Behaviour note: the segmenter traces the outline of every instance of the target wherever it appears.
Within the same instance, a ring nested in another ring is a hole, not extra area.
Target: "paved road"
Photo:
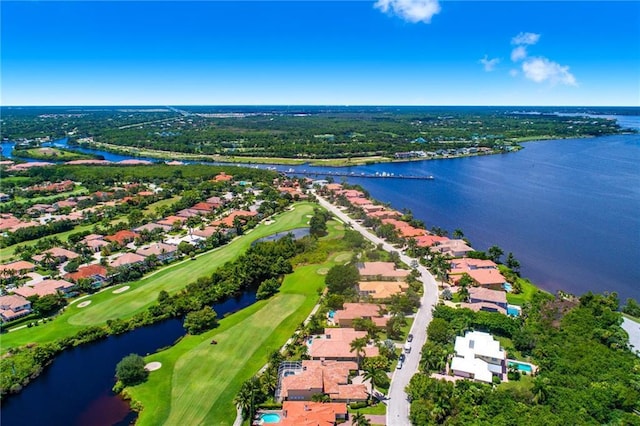
[[[421,307],[415,316],[410,332],[414,336],[411,353],[406,355],[406,359],[402,369],[394,371],[389,390],[387,406],[386,424],[390,426],[410,426],[409,416],[409,403],[404,390],[411,378],[417,371],[421,355],[420,351],[426,340],[426,328],[432,318],[432,310],[438,300],[438,289],[436,281],[426,268],[420,265],[417,270],[421,273],[421,279],[424,285],[424,294],[421,300]],[[322,206],[344,222],[351,225],[353,229],[359,232],[366,238],[377,245],[382,244],[383,249],[390,252],[395,251],[400,255],[400,259],[408,265],[414,260],[383,240],[349,217],[339,209],[320,196],[314,193]]]
[[[629,342],[631,346],[633,351],[640,355],[640,323],[636,322],[625,317],[623,317],[623,322],[621,326],[628,333],[629,337]]]

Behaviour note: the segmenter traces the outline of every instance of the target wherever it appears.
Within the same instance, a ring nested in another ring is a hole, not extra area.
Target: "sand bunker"
[[[160,369],[162,365],[160,362],[151,362],[147,364],[146,364],[144,368],[148,371],[154,371]]]
[[[342,253],[335,257],[335,261],[338,262],[344,262],[350,260],[352,256],[350,253]]]
[[[113,291],[112,293],[117,294],[127,291],[129,288],[130,290],[130,286],[125,286]]]
[[[90,301],[84,301],[79,303],[78,306],[80,308],[86,307],[87,306],[91,304],[93,302],[89,300]]]
[[[266,225],[270,225],[274,223],[276,221],[270,220],[268,220],[263,223]]]
[[[326,275],[328,273],[329,269],[330,268],[320,268],[315,272],[320,275]]]

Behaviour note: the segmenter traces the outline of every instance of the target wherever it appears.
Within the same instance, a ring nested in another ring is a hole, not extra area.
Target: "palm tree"
[[[361,337],[363,338],[355,338],[350,344],[350,352],[356,352],[358,368],[360,365],[361,357],[364,356],[364,349],[366,346],[368,341],[366,337]]]
[[[45,252],[43,256],[42,263],[49,267],[54,263],[56,259],[55,258],[52,254],[51,252]]]
[[[355,426],[369,426],[371,425],[370,421],[359,411],[357,411],[353,414],[352,419],[352,424]]]
[[[452,236],[455,239],[460,239],[464,238],[464,234],[462,230],[458,228],[453,231]]]
[[[243,383],[239,392],[234,398],[234,403],[242,412],[243,418],[252,418],[255,412],[254,401],[255,394],[259,391],[260,384],[258,379],[255,376]]]

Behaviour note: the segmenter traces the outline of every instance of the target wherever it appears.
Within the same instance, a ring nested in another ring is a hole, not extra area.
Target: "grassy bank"
[[[97,155],[86,154],[71,150],[65,149],[46,147],[36,148],[21,150],[13,150],[12,155],[21,158],[28,158],[46,161],[70,161],[77,160],[98,159]]]
[[[121,287],[111,287],[99,293],[86,297],[81,301],[91,301],[90,305],[80,309],[76,303],[68,306],[66,310],[52,321],[37,327],[27,328],[2,335],[2,352],[9,348],[33,342],[41,343],[72,335],[87,326],[104,324],[108,319],[127,318],[145,309],[157,299],[158,293],[162,290],[173,293],[181,289],[201,276],[209,275],[221,265],[243,253],[256,239],[279,232],[305,226],[309,219],[306,216],[312,213],[314,205],[306,202],[295,204],[295,209],[280,214],[274,217],[275,223],[268,225],[261,224],[252,231],[219,248],[201,255],[194,260],[186,260],[170,265],[151,274],[138,281],[124,284],[131,288],[123,293],[114,294],[113,291]]]
[[[232,402],[243,382],[253,376],[265,363],[269,354],[282,346],[311,311],[319,298],[317,290],[324,285],[323,271],[334,265],[340,253],[334,252],[322,263],[297,267],[294,272],[286,277],[278,294],[267,301],[260,301],[245,309],[221,320],[219,327],[199,336],[188,336],[169,349],[147,357],[148,362],[157,361],[162,363],[162,369],[151,373],[149,382],[127,389],[127,393],[135,402],[143,407],[137,425],[175,424],[179,423],[192,424],[231,425],[237,413]],[[333,226],[329,238],[335,237],[342,232]],[[217,341],[217,345],[209,344],[212,337]]]

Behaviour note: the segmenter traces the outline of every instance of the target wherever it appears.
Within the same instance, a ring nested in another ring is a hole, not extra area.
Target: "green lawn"
[[[136,282],[124,284],[132,288],[124,293],[112,294],[118,287],[112,287],[82,300],[92,302],[88,307],[78,308],[77,304],[70,305],[65,312],[52,321],[37,327],[23,329],[3,335],[2,340],[2,352],[8,348],[22,345],[32,342],[45,342],[72,335],[86,326],[104,324],[108,319],[127,318],[145,309],[156,300],[159,292],[163,290],[173,293],[183,288],[198,277],[208,275],[225,262],[232,260],[242,253],[257,239],[274,233],[305,226],[308,220],[307,215],[312,213],[314,204],[305,202],[295,204],[295,209],[280,214],[273,218],[275,223],[268,225],[261,224],[249,233],[224,246],[201,255],[194,260],[186,260],[170,265],[151,274]]]
[[[188,336],[172,347],[162,352],[147,357],[147,362],[158,361],[163,365],[160,370],[151,373],[149,381],[126,391],[132,399],[144,407],[136,425],[188,424],[231,425],[237,413],[232,401],[243,382],[251,377],[265,364],[269,353],[281,347],[310,312],[318,299],[316,289],[324,284],[324,278],[317,270],[332,266],[335,262],[335,254],[332,261],[300,267],[285,278],[279,294],[268,300],[259,302],[241,311],[222,319],[219,327],[200,336]],[[209,344],[212,338],[218,341],[217,345]]]
[[[363,414],[374,415],[386,415],[386,405],[382,403],[378,403],[378,404],[358,409],[351,409],[348,405],[348,412],[352,414],[359,412]]]
[[[158,209],[162,207],[168,206],[180,200],[181,196],[177,195],[172,197],[158,201],[154,203],[150,204],[143,210],[143,214],[147,215],[147,216],[151,214],[155,214]]]
[[[61,197],[68,197],[80,195],[89,193],[87,189],[80,185],[76,185],[74,190],[66,192],[51,195],[29,198],[19,197],[15,197],[14,200],[16,202],[25,202],[27,201],[35,203],[45,203],[51,200]]]

